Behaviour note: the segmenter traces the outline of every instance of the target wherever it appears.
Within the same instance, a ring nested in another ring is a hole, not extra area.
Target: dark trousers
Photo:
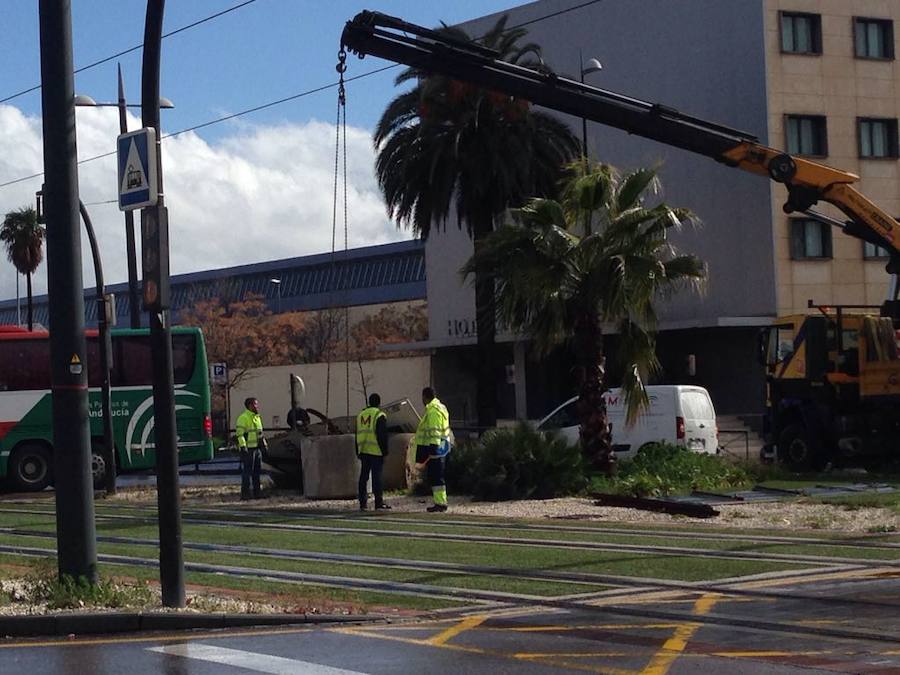
[[[426,465],[428,483],[432,488],[437,487],[445,486],[445,467],[446,457],[441,457],[431,456]]]
[[[384,457],[365,453],[360,453],[359,457],[361,464],[358,486],[358,490],[359,502],[361,506],[366,506],[368,499],[367,483],[370,472],[372,477],[372,484],[376,507],[383,505],[383,471]]]
[[[246,449],[242,449],[240,453],[241,459],[242,474],[241,493],[242,497],[251,497],[251,479],[252,481],[252,496],[256,497],[260,496],[260,491],[261,452],[259,448]]]

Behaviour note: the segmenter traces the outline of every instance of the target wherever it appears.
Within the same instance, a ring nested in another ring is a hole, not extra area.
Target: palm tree
[[[678,255],[668,240],[669,231],[696,220],[689,210],[661,204],[645,206],[646,196],[659,190],[655,170],[640,169],[622,176],[609,166],[576,161],[569,166],[569,175],[560,200],[534,199],[514,213],[514,223],[502,227],[489,236],[461,270],[466,276],[485,266],[494,269],[497,320],[532,337],[542,352],[569,342],[576,358],[579,393],[578,409],[582,448],[588,462],[611,473],[614,465],[605,401],[602,395],[607,390],[602,325],[614,324],[618,329],[629,425],[649,405],[643,378],[660,368],[655,353],[656,300],[683,287],[697,289],[705,277],[705,264],[693,255]]]
[[[562,166],[579,154],[580,142],[560,119],[532,110],[528,101],[411,68],[398,75],[396,85],[416,80],[416,86],[395,98],[385,110],[373,134],[378,153],[375,170],[391,217],[423,239],[428,237],[434,224],[445,225],[451,211],[455,209],[459,227],[465,226],[478,250],[484,237],[494,229],[495,222],[510,207],[519,206],[532,196],[555,196]],[[491,268],[480,266],[475,275],[475,296],[478,346],[478,418],[481,428],[496,424],[495,393],[492,352],[495,333]],[[534,43],[518,44],[528,32],[522,29],[507,30],[505,15],[477,42],[496,51],[501,60],[532,67],[539,66],[540,50]],[[462,30],[445,26],[441,31],[458,39],[471,40]]]
[[[0,240],[5,244],[8,258],[13,264],[19,274],[26,275],[27,281],[28,315],[28,329],[33,330],[32,274],[43,260],[43,244],[45,232],[44,227],[39,223],[35,209],[31,207],[24,207],[7,213],[0,228]]]

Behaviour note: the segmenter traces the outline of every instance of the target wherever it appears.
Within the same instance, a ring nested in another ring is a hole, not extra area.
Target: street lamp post
[[[125,212],[129,299],[129,315],[131,328],[141,328],[140,307],[140,294],[138,286],[135,237],[133,212],[129,210]],[[126,108],[131,107],[140,107],[140,104],[127,104],[124,92],[124,85],[121,67],[118,64],[118,103],[99,103],[87,95],[76,95],[74,101],[76,106],[85,107],[117,107],[119,114],[119,126],[121,135],[127,133],[127,119]],[[174,103],[163,97],[159,97],[160,108],[174,108]]]
[[[276,313],[281,314],[281,286],[282,280],[279,278],[271,278],[270,283],[274,284],[277,290],[277,294]]]
[[[585,76],[602,70],[602,65],[597,58],[592,58],[585,64],[583,60],[582,52],[579,50],[580,66],[580,80],[582,84],[585,82]],[[583,156],[586,162],[588,156],[587,137],[587,121],[585,117],[582,117],[582,132]]]

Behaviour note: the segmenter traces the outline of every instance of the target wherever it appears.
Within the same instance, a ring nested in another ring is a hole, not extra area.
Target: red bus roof
[[[6,324],[0,324],[0,340],[10,340],[34,338],[43,339],[49,338],[49,332],[45,330],[36,330],[30,331],[24,327]],[[96,329],[89,329],[85,331],[86,336],[93,337],[99,333]]]

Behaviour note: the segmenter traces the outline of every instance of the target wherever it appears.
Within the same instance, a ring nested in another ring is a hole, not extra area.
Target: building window
[[[855,52],[857,58],[876,59],[894,59],[894,47],[893,24],[891,20],[860,18],[854,18]]]
[[[786,144],[788,153],[797,155],[818,156],[822,157],[827,155],[827,145],[826,122],[825,117],[805,115],[787,115],[786,120]]]
[[[830,227],[816,220],[798,218],[790,220],[791,236],[791,256],[793,260],[812,259],[826,259],[832,257],[832,243]]]
[[[865,259],[879,259],[888,258],[889,256],[888,250],[883,247],[864,241],[863,244],[863,255]]]
[[[782,52],[800,54],[821,54],[821,20],[819,15],[815,14],[786,12],[781,12],[781,30]]]
[[[859,157],[864,158],[898,158],[897,132],[898,128],[897,119],[858,119],[859,139]]]

